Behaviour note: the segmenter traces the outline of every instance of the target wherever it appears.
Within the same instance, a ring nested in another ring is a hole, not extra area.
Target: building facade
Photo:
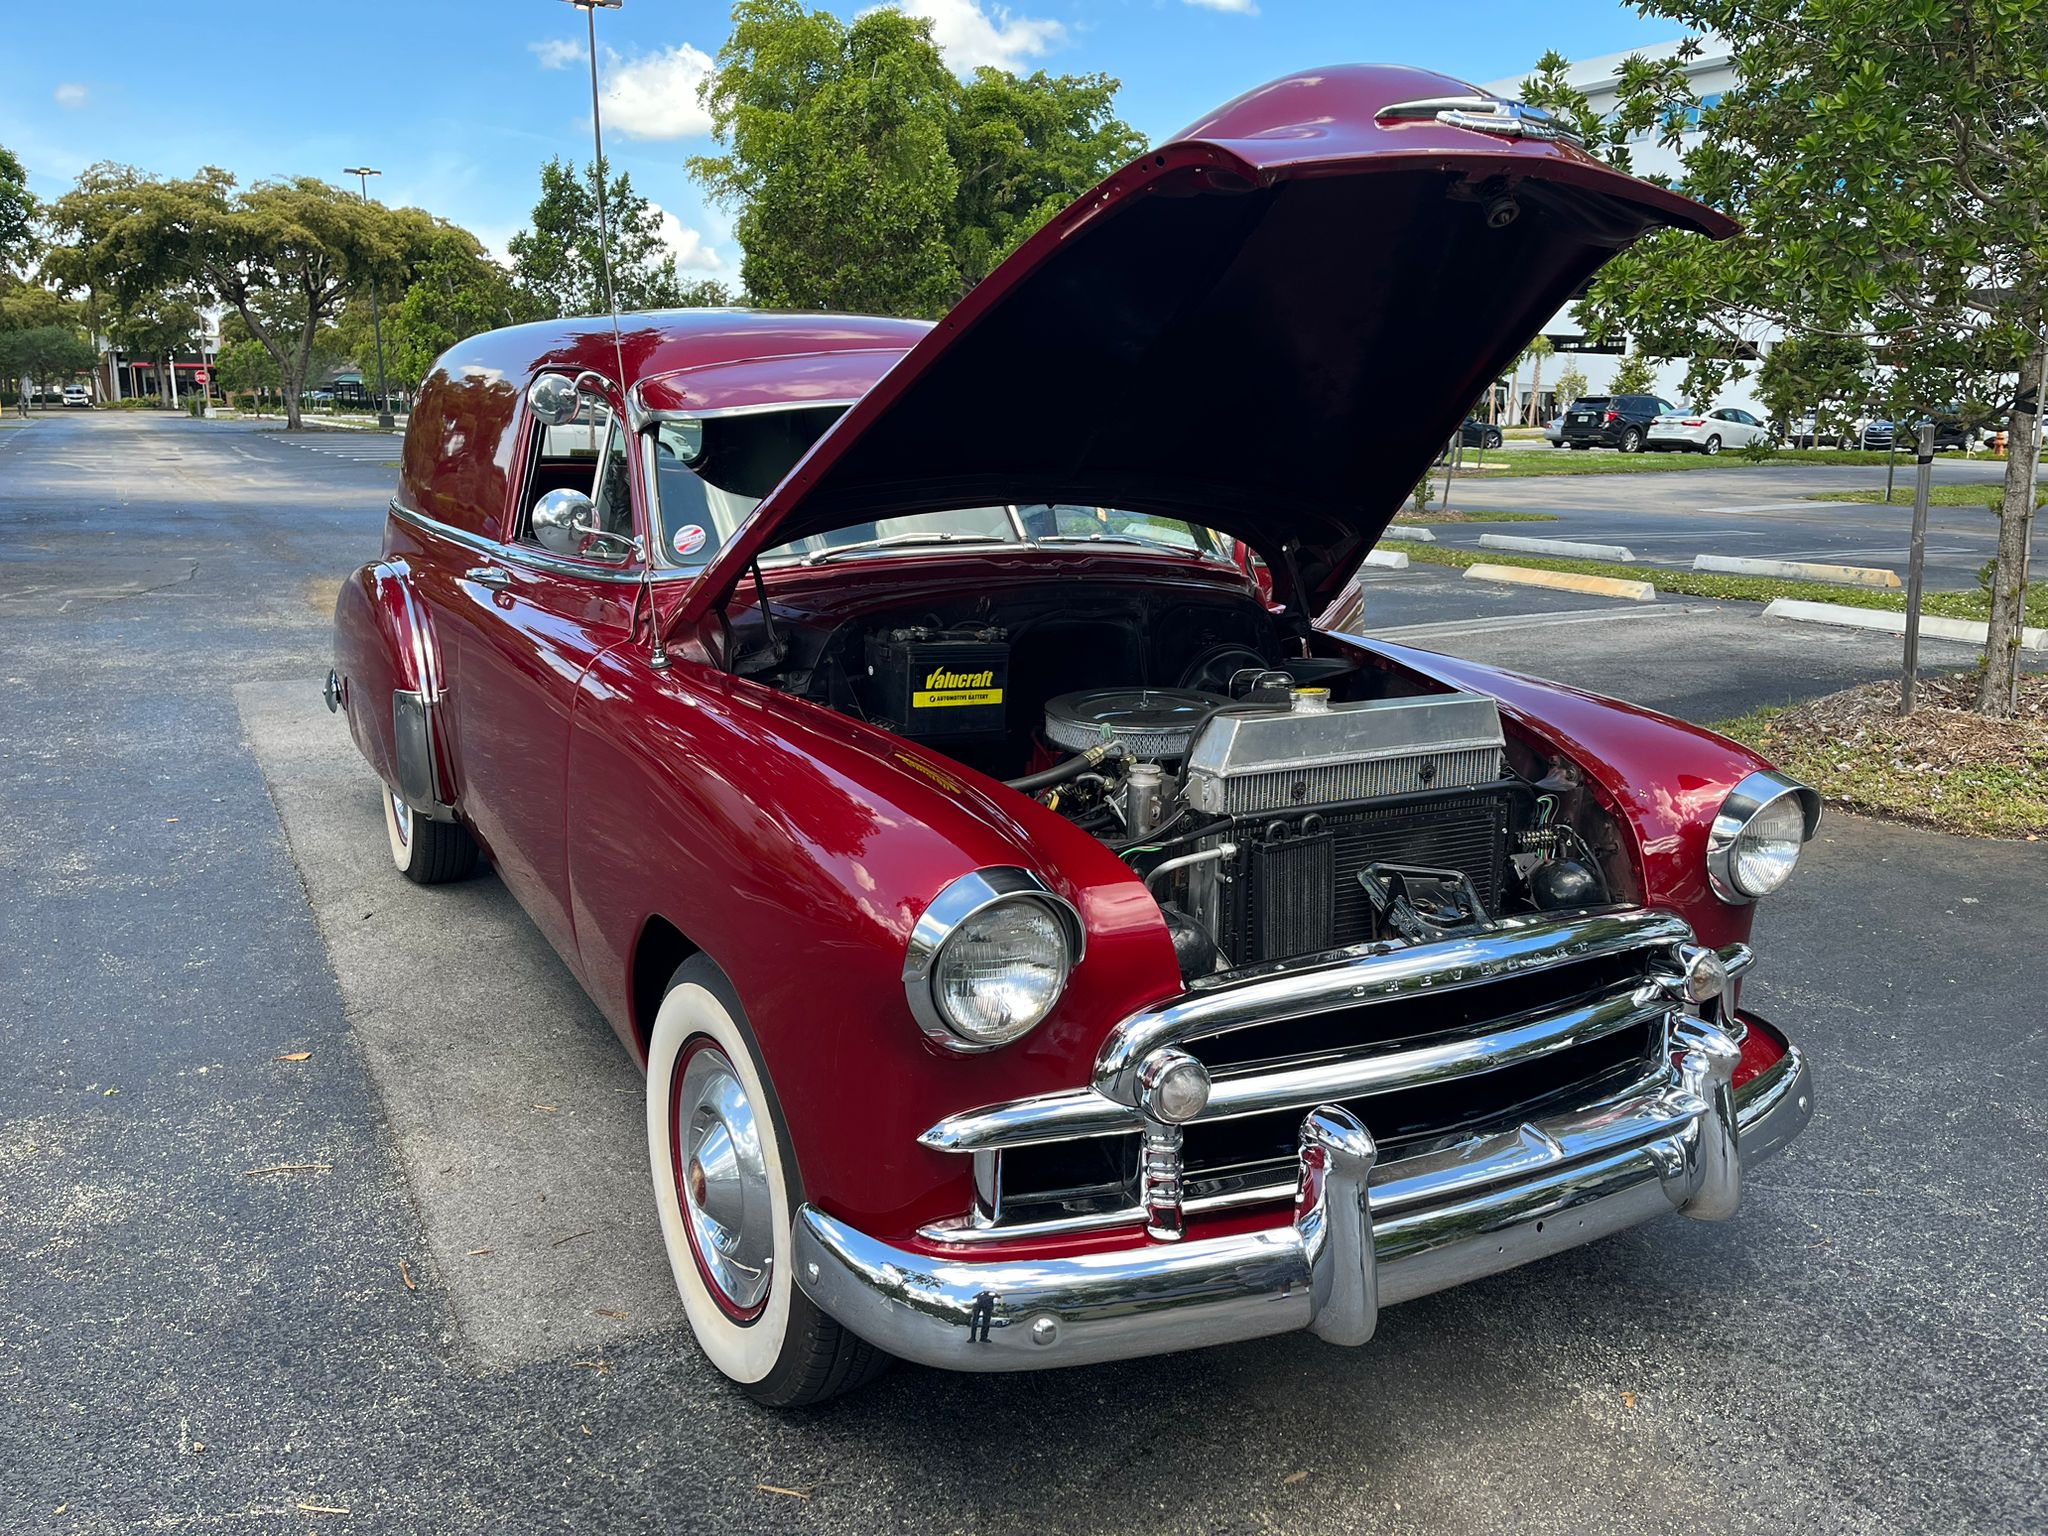
[[[1557,399],[1556,381],[1569,369],[1585,376],[1585,394],[1606,394],[1623,356],[1622,348],[1591,343],[1568,303],[1543,330],[1555,353],[1543,359],[1541,385],[1536,392],[1534,419],[1545,422],[1570,402]],[[1629,58],[1668,59],[1677,55],[1682,44],[1674,42],[1584,60],[1572,66],[1566,78],[1603,117],[1618,107],[1617,72]],[[1723,40],[1709,36],[1684,70],[1689,83],[1704,105],[1711,106],[1736,83],[1730,50]],[[1683,150],[1662,146],[1655,131],[1642,134],[1631,144],[1634,172],[1640,175],[1681,176]],[[1528,412],[1535,378],[1531,362],[1523,362],[1518,377],[1501,390],[1501,414],[1519,420]],[[1685,404],[1680,390],[1688,365],[1683,358],[1658,363],[1652,390],[1677,404]],[[1730,383],[1710,405],[1744,408],[1761,416],[1767,414],[1753,392],[1754,370],[1748,378]],[[1526,76],[1487,83],[1482,89],[1506,97],[1520,97]],[[1697,129],[1683,138],[1686,148],[1697,140]]]

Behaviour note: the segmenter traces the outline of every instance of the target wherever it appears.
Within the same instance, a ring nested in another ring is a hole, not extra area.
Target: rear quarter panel
[[[342,585],[337,598],[334,626],[334,667],[344,686],[344,708],[353,740],[369,764],[388,785],[398,783],[391,699],[396,690],[436,692],[433,626],[426,606],[412,589],[410,570],[403,560],[384,560],[360,567]],[[444,803],[452,802],[446,763],[436,762],[437,780]]]

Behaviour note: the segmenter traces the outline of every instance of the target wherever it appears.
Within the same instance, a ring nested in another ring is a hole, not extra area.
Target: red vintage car
[[[1729,1217],[1746,1170],[1804,1128],[1812,1098],[1803,1055],[1739,1000],[1754,902],[1787,878],[1820,813],[1816,797],[1737,744],[1669,718],[1531,678],[1316,628],[1472,398],[1614,250],[1665,226],[1725,236],[1718,214],[1596,163],[1539,113],[1415,70],[1343,66],[1253,90],[1115,175],[1050,223],[937,325],[839,315],[701,311],[516,327],[455,346],[419,391],[380,558],[344,584],[328,693],[383,785],[393,859],[416,882],[460,879],[486,857],[644,1065],[654,1200],[689,1320],[710,1361],[762,1401],[795,1405],[845,1390],[891,1358],[998,1372],[1096,1362],[1307,1329],[1340,1344],[1369,1340],[1381,1307],[1590,1241],[1664,1212]],[[1420,410],[1380,410],[1393,376]]]

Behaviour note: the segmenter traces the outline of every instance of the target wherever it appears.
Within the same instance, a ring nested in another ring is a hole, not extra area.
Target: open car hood
[[[1553,134],[1548,119],[1439,75],[1399,67],[1345,66],[1296,74],[1245,94],[1111,177],[1069,207],[982,281],[853,406],[742,524],[687,593],[677,617],[687,622],[723,602],[755,556],[771,545],[885,516],[1003,502],[1102,505],[1184,518],[1241,538],[1265,556],[1295,609],[1312,614],[1336,596],[1482,391],[1601,264],[1650,229],[1671,225],[1722,238],[1736,226],[1705,206],[1608,168]]]

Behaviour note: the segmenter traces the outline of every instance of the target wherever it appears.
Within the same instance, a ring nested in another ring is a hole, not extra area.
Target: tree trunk
[[[1533,356],[1533,372],[1530,396],[1524,411],[1525,424],[1535,424],[1539,413],[1543,359],[1540,353]]]
[[[2007,717],[2017,714],[2030,544],[2037,499],[2036,476],[2042,436],[2041,401],[2048,392],[2048,341],[2036,340],[2021,376],[2019,394],[2023,401],[2032,393],[2032,409],[2012,412],[2008,429],[2006,474],[1992,581],[1991,606],[1984,666],[1975,703],[1976,712]]]

